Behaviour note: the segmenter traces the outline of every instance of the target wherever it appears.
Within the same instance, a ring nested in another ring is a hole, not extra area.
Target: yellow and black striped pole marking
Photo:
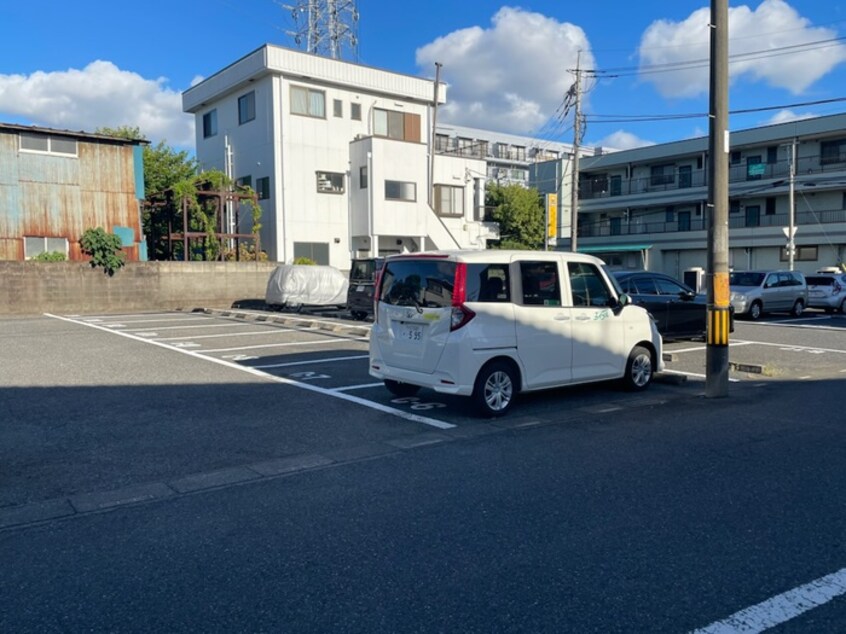
[[[707,312],[707,344],[714,346],[729,346],[730,318],[730,295],[729,276],[728,272],[715,272],[713,280],[714,305],[708,305]]]
[[[709,306],[707,312],[707,344],[717,346],[729,346],[730,317],[730,309],[727,307],[713,307]]]

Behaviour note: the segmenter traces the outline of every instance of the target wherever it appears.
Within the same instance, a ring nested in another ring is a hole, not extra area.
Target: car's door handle
[[[581,321],[587,321],[591,320],[591,318],[587,316],[581,315],[583,316],[576,317],[576,320]]]
[[[570,316],[565,314],[558,314],[560,315],[555,315],[553,319],[556,321],[566,321],[570,320]]]

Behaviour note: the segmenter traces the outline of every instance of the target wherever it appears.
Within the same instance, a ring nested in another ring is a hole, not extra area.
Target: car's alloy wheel
[[[477,377],[472,397],[480,413],[485,416],[502,416],[511,408],[517,390],[515,373],[509,364],[502,362],[491,362],[482,369]]]
[[[797,300],[794,305],[791,312],[792,315],[797,318],[801,316],[804,310],[804,302],[801,300]]]
[[[627,389],[634,391],[642,390],[648,387],[653,378],[653,367],[652,356],[649,350],[641,346],[636,346],[630,353],[626,368],[626,372],[623,381]]]
[[[758,301],[754,301],[749,310],[749,316],[752,320],[756,320],[760,318],[762,313],[762,304]]]

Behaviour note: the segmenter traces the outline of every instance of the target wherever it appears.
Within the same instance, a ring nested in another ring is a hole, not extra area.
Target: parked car
[[[362,259],[353,259],[351,265],[347,298],[347,306],[353,318],[357,320],[363,320],[373,316],[373,293],[377,276],[384,262],[384,258],[364,258]]]
[[[782,271],[735,271],[730,274],[731,303],[735,311],[735,315],[744,315],[756,321],[764,312],[785,312],[799,318],[808,304],[808,289],[803,273],[796,271],[780,270]]]
[[[324,265],[292,265],[284,264],[275,268],[269,278],[266,288],[265,304],[272,309],[285,309],[299,312],[303,307],[316,306],[330,306],[345,307],[348,284],[347,277],[336,268]]]
[[[488,250],[420,253],[387,257],[376,291],[377,305],[370,340],[370,375],[382,380],[392,393],[409,397],[425,386],[439,392],[471,397],[481,414],[496,417],[508,412],[519,392],[612,379],[618,379],[632,391],[649,387],[655,372],[663,370],[662,339],[647,310],[631,304],[628,295],[619,294],[599,259],[589,255],[558,252]]]
[[[658,330],[665,339],[699,338],[705,335],[707,328],[707,298],[705,294],[698,294],[691,288],[668,275],[656,272],[637,270],[621,270],[612,272],[622,291],[630,296],[634,304],[644,307],[655,319]],[[730,331],[733,331],[733,320],[730,320]]]
[[[806,277],[808,288],[808,307],[823,308],[826,312],[835,312],[846,313],[846,273],[820,273]]]

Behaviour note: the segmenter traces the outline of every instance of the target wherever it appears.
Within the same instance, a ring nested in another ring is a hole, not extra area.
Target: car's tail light
[[[464,305],[466,298],[466,283],[467,267],[465,263],[458,262],[456,266],[453,289],[451,315],[450,330],[454,331],[464,326],[475,316],[475,312],[472,311]]]
[[[379,311],[379,299],[381,295],[381,286],[385,265],[377,271],[375,281],[372,298],[373,302],[373,315],[374,323],[378,323]]]

